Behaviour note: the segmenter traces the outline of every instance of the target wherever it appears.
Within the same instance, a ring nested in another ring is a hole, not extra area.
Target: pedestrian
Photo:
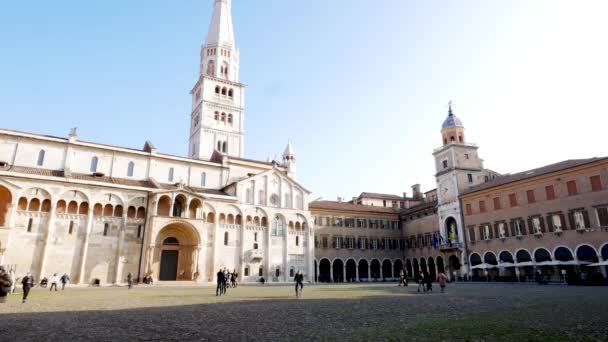
[[[11,288],[9,294],[15,293],[16,289],[15,290],[16,285],[16,281],[15,272],[14,268],[11,268],[9,272],[9,275],[12,283]]]
[[[0,303],[6,303],[8,293],[10,292],[12,284],[12,282],[9,275],[4,267],[5,266],[0,266]]]
[[[432,284],[433,280],[430,275],[429,273],[425,273],[425,278],[426,288],[427,292],[432,292]]]
[[[442,272],[440,272],[437,277],[437,282],[438,282],[441,289],[441,293],[443,293],[446,286],[447,280],[447,276]]]
[[[23,279],[21,281],[23,289],[23,294],[22,303],[26,303],[27,298],[31,289],[34,285],[35,282],[33,277],[29,271]]]
[[[61,276],[60,280],[62,284],[62,291],[66,289],[65,288],[66,285],[70,280],[69,276],[65,273]]]
[[[51,277],[50,282],[51,283],[49,291],[52,291],[53,287],[55,288],[55,291],[57,291],[58,280],[57,273],[56,273]]]
[[[399,286],[406,286],[405,283],[405,273],[403,269],[401,269],[399,273],[400,280],[399,283],[398,287]]]
[[[224,274],[222,270],[219,270],[216,276],[217,278],[216,296],[220,296],[224,294],[223,283],[224,285]]]
[[[233,272],[231,275],[231,285],[234,289],[236,286],[236,274]]]
[[[133,277],[131,272],[129,272],[127,276],[128,289],[132,289],[133,283]]]
[[[424,276],[423,272],[419,272],[417,279],[418,286],[417,291],[418,292],[420,292],[421,287],[424,293],[425,291],[426,293],[426,289],[424,285]]]

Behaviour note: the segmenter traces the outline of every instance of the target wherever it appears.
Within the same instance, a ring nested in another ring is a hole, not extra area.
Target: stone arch
[[[511,252],[507,250],[504,250],[500,251],[498,259],[500,263],[515,263],[514,258]]]
[[[135,206],[129,206],[127,210],[127,217],[130,218],[135,218],[137,214],[137,208],[136,210]]]
[[[495,253],[491,251],[486,251],[484,254],[483,262],[487,264],[496,266],[498,263],[498,261]]]
[[[442,256],[437,256],[436,259],[437,271],[441,273],[445,273],[445,266],[444,261]]]
[[[346,261],[345,268],[346,269],[345,280],[347,282],[352,282],[356,281],[357,277],[357,264],[355,260],[351,258],[350,258]]]
[[[599,261],[598,254],[597,250],[593,246],[589,244],[584,243],[578,245],[575,250],[575,254],[576,258],[579,262],[586,262],[595,263]]]
[[[382,279],[384,280],[388,279],[393,278],[392,269],[392,263],[390,259],[384,259],[382,263]]]
[[[319,282],[330,282],[331,280],[331,270],[332,266],[330,260],[326,258],[322,258],[319,262]]]
[[[333,281],[336,282],[344,282],[344,263],[341,258],[337,258],[333,260],[332,265],[332,269]]]
[[[9,208],[11,205],[13,197],[11,191],[7,188],[1,185],[0,186],[0,227],[5,227],[8,223],[8,218]]]
[[[394,277],[395,277],[399,276],[401,271],[404,270],[404,266],[402,261],[400,260],[402,259],[395,259],[393,263],[393,273]]]
[[[157,216],[163,216],[167,217],[170,216],[171,206],[171,198],[167,195],[163,195],[158,199],[157,208]]]
[[[67,208],[67,212],[70,214],[77,214],[78,212],[78,203],[75,201],[73,200],[69,202]]]
[[[194,199],[191,199],[189,204],[188,207],[189,211],[188,216],[191,219],[199,219],[202,214],[202,209],[203,205],[201,200],[197,198],[192,198]]]
[[[534,261],[537,263],[548,261],[552,261],[552,257],[551,252],[547,249],[543,247],[539,247],[535,249],[533,253]]]
[[[457,242],[459,241],[458,236],[458,221],[452,216],[448,216],[444,221],[444,228],[446,233],[445,237],[447,238],[448,242]]]
[[[437,273],[435,263],[435,261],[433,257],[428,257],[427,261],[427,265],[430,276],[433,281],[437,278]]]
[[[198,230],[193,226],[187,222],[179,221],[175,221],[169,223],[158,232],[154,240],[156,246],[153,257],[153,270],[148,270],[155,274],[154,278],[164,281],[187,280],[194,280],[195,273],[199,273],[197,259],[198,253],[198,249],[202,242]]]
[[[471,253],[469,257],[470,264],[471,266],[475,266],[480,264],[482,263],[482,259],[480,255],[477,253]]]
[[[173,210],[171,214],[172,217],[183,217],[186,210],[188,201],[187,200],[186,196],[182,194],[178,194],[174,199],[173,202]]]
[[[371,278],[376,280],[381,278],[381,265],[380,261],[376,259],[372,259],[370,264],[370,268],[371,274],[370,276]]]
[[[367,280],[370,278],[368,272],[369,268],[369,264],[367,260],[365,259],[360,259],[358,263],[359,280],[363,280],[363,279]]]
[[[555,247],[553,251],[553,256],[555,260],[562,261],[573,261],[574,259],[574,253],[569,247],[561,245],[556,247]]]
[[[28,211],[32,212],[36,212],[40,211],[41,203],[39,199],[38,198],[34,198],[30,200],[28,207]]]
[[[419,263],[417,258],[413,258],[413,277],[416,278],[418,277],[420,272]]]
[[[428,273],[428,267],[427,269],[426,259],[424,257],[420,257],[419,266],[420,264],[420,269],[424,274]]]
[[[79,190],[70,190],[63,192],[59,197],[62,199],[66,200],[66,202],[75,201],[79,204],[83,202],[90,202],[89,197],[88,195],[83,192]]]
[[[599,254],[602,260],[608,260],[608,242],[607,242],[603,244],[598,249],[600,253]]]
[[[411,277],[414,273],[412,263],[410,259],[406,259],[406,277]]]
[[[526,249],[521,248],[516,251],[515,256],[516,260],[518,263],[532,261],[532,258],[530,252]]]

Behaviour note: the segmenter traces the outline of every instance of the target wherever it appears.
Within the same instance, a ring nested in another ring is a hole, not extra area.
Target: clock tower
[[[464,212],[459,200],[459,194],[471,187],[486,181],[487,172],[483,167],[483,160],[479,158],[477,145],[465,142],[465,129],[462,123],[453,112],[450,102],[447,116],[441,128],[442,146],[433,152],[435,160],[438,203],[438,215],[440,231],[442,239],[441,249],[445,252],[454,256],[449,258],[450,277],[458,276],[457,271],[462,275],[468,272],[465,248],[466,246],[462,216]]]

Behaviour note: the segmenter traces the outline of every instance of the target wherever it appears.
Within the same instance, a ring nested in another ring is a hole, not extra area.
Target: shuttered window
[[[597,212],[599,220],[600,226],[604,227],[608,226],[608,208],[604,207],[600,207],[602,208],[597,208]]]
[[[509,194],[509,202],[511,207],[513,207],[517,206],[517,201],[516,194],[512,193],[514,194]]]
[[[576,195],[577,193],[577,189],[576,182],[574,181],[568,181],[567,184],[568,195],[571,196]]]
[[[493,200],[494,209],[497,210],[501,209],[501,202],[499,197],[495,197]]]
[[[534,203],[535,201],[535,195],[534,190],[528,190],[526,191],[527,199],[528,203]]]
[[[480,212],[485,213],[483,212],[487,212],[486,211],[485,201],[481,200],[483,201],[479,201],[479,208]]]
[[[470,203],[466,204],[465,209],[466,207],[466,215],[472,215],[472,207]]]
[[[553,185],[549,185],[551,186],[546,186],[545,188],[547,200],[551,200],[555,199],[555,191]]]
[[[598,175],[591,177],[590,178],[591,187],[592,191],[598,191],[602,190],[601,177]]]

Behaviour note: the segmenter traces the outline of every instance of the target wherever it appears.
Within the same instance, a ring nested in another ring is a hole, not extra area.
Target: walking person
[[[437,282],[438,282],[441,289],[441,293],[444,293],[444,290],[446,286],[447,280],[447,276],[442,272],[440,272],[437,277]]]
[[[420,292],[421,287],[424,293],[425,291],[426,293],[426,289],[424,283],[424,276],[423,272],[419,272],[417,279],[417,280],[418,285],[417,292]]]
[[[22,282],[21,280],[23,290],[23,294],[22,303],[26,303],[27,298],[31,289],[34,285],[35,282],[33,277],[29,271],[24,278],[23,276]]]
[[[12,283],[9,294],[15,293],[16,289],[15,290],[16,284],[16,278],[14,268],[11,268],[9,272],[9,275]]]
[[[51,283],[49,291],[52,291],[54,286],[55,290],[56,291],[57,291],[58,279],[56,272],[52,277],[51,276],[50,283]]]
[[[406,285],[405,284],[405,273],[403,269],[401,269],[399,273],[399,277],[400,279],[398,287],[399,286],[408,286]]]
[[[223,285],[224,283],[224,274],[222,270],[219,270],[216,276],[217,279],[216,296],[222,296],[224,293]]]
[[[223,279],[222,286],[223,294],[225,295],[227,292],[228,283],[229,279],[229,273],[226,268],[225,270],[224,268],[223,275]]]
[[[303,290],[303,274],[301,274],[298,270],[294,277],[295,285],[295,289],[296,295],[297,297],[301,296],[301,294]],[[299,292],[298,290],[299,287]]]
[[[66,289],[65,288],[66,285],[70,280],[69,276],[65,273],[61,276],[60,280],[62,284],[62,291]]]
[[[127,276],[128,289],[132,289],[133,283],[133,277],[131,272],[129,272]]]
[[[8,293],[9,293],[11,289],[12,283],[10,276],[6,271],[6,269],[2,266],[0,266],[0,303],[6,303]]]
[[[231,275],[231,285],[234,289],[236,286],[236,274],[233,272]]]
[[[426,288],[427,292],[432,292],[432,284],[433,280],[430,275],[429,273],[425,273],[425,278]]]

